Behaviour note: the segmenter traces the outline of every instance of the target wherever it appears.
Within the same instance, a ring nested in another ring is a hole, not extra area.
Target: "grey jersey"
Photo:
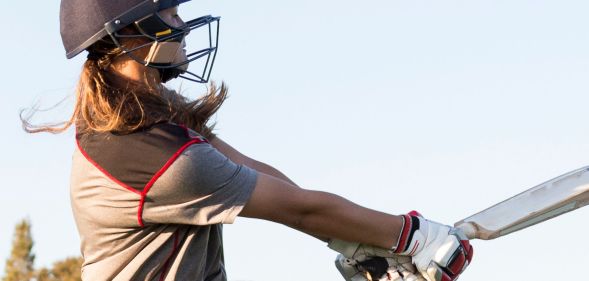
[[[74,152],[71,183],[71,197],[73,210],[81,241],[81,249],[84,260],[82,271],[82,280],[167,280],[222,281],[227,279],[224,268],[222,240],[222,224],[232,223],[249,198],[255,186],[257,175],[255,171],[245,166],[237,165],[219,152],[193,131],[173,124],[163,123],[133,134],[117,135],[108,133],[77,135],[78,146]]]

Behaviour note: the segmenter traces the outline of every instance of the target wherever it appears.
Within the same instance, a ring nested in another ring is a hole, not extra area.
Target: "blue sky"
[[[212,79],[228,83],[231,96],[216,117],[219,136],[246,154],[276,166],[303,187],[336,193],[363,205],[395,214],[417,209],[433,220],[450,224],[543,181],[589,163],[589,126],[586,121],[589,101],[589,22],[587,1],[376,1],[220,1],[202,0],[183,5],[179,11],[185,20],[205,14],[222,15],[220,49]],[[66,61],[59,36],[58,1],[8,1],[1,26],[17,28],[4,37],[1,49],[4,67],[0,70],[5,100],[0,105],[0,121],[5,131],[2,145],[4,190],[0,200],[0,260],[7,258],[14,224],[24,217],[32,219],[38,265],[49,265],[52,261],[79,253],[79,241],[70,208],[68,188],[73,132],[60,135],[27,135],[21,130],[17,112],[38,102],[47,107],[69,95],[70,99],[57,109],[39,115],[38,121],[59,120],[70,114],[71,99],[84,56]],[[574,280],[589,260],[588,226],[589,207],[495,241],[475,241],[475,262],[460,280]],[[239,218],[236,223],[225,228],[226,259],[230,280],[341,280],[332,262],[335,255],[320,242],[277,224]],[[183,83],[186,95],[196,97],[205,90],[202,86]]]

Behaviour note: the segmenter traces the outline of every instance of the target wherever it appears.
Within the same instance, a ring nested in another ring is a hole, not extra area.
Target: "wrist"
[[[399,254],[413,256],[420,247],[419,239],[415,239],[416,231],[420,228],[422,223],[419,217],[410,214],[402,215],[403,223],[397,242],[392,249],[394,253]]]

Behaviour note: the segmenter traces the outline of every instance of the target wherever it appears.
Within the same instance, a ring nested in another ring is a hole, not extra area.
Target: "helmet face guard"
[[[171,26],[158,13],[154,13],[135,21],[132,24],[139,33],[133,34],[122,34],[117,30],[117,21],[109,23],[105,26],[109,36],[116,46],[122,49],[124,53],[142,65],[158,69],[162,77],[163,83],[178,76],[188,80],[200,83],[207,83],[209,79],[216,56],[219,37],[219,17],[205,16],[188,21],[182,26]],[[190,33],[195,33],[198,28],[200,37],[200,45],[196,50],[183,55],[178,55],[184,52],[186,36]],[[149,42],[128,48],[122,45],[120,40],[126,38],[145,38]],[[196,73],[187,70],[188,64],[200,59],[202,70]],[[144,57],[136,51],[149,49],[148,55]],[[179,61],[178,57],[185,57]]]

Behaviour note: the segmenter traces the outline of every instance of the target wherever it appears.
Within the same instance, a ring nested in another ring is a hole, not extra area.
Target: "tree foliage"
[[[5,275],[1,281],[26,281],[31,279],[34,274],[34,263],[35,257],[32,251],[33,245],[33,241],[31,233],[31,227],[30,222],[26,219],[24,219],[16,225],[12,245],[11,255],[6,262],[5,271]]]
[[[81,267],[83,260],[81,257],[71,257],[54,263],[52,269],[43,268],[36,272],[37,281],[81,281]]]
[[[83,260],[81,257],[72,257],[61,260],[54,263],[52,268],[42,268],[35,271],[34,264],[35,256],[32,250],[34,244],[31,233],[31,225],[29,221],[25,219],[18,223],[15,229],[11,254],[6,263],[5,274],[1,281],[81,281],[81,267]]]

